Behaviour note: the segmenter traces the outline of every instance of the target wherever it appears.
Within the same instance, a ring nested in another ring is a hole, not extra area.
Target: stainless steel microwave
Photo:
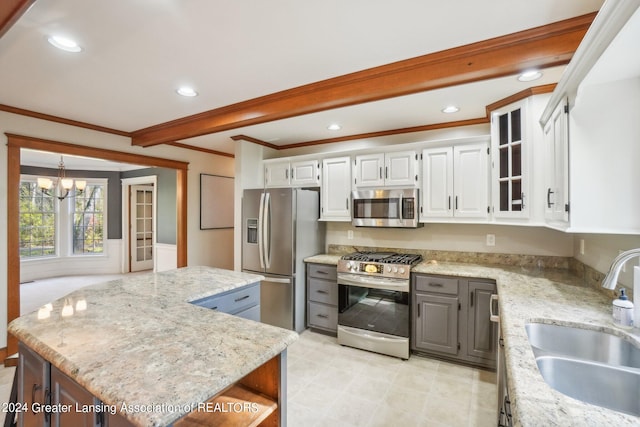
[[[419,190],[414,188],[409,189],[388,189],[358,190],[352,192],[352,225],[359,227],[382,227],[415,228],[422,226],[419,222],[418,214],[419,204]]]

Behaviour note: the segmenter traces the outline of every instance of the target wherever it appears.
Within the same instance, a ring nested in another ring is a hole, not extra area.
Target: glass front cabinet
[[[492,136],[492,174],[493,214],[495,218],[528,218],[528,155],[530,139],[527,134],[527,99],[492,112],[491,120]]]

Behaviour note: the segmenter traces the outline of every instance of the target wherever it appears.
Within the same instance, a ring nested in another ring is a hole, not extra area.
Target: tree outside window
[[[74,208],[73,213],[73,254],[82,254],[103,253],[104,249],[104,223],[105,185],[89,183],[84,191],[80,194],[76,194],[73,204]]]
[[[42,192],[34,180],[24,180],[20,182],[19,197],[19,246],[20,256],[22,259],[55,256],[57,252],[56,243],[56,213],[55,198]]]

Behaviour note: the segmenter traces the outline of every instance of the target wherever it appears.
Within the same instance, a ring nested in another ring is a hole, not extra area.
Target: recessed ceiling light
[[[459,111],[459,109],[458,107],[453,105],[450,105],[441,110],[444,113],[454,113]]]
[[[187,97],[194,97],[198,95],[198,94],[193,88],[189,87],[181,87],[176,91],[179,95]]]
[[[542,73],[538,70],[531,70],[523,73],[518,76],[518,80],[522,82],[527,82],[536,80],[542,77]]]
[[[57,36],[49,36],[47,39],[49,43],[59,49],[69,52],[77,53],[82,51],[82,48],[73,40],[65,37]]]
[[[338,124],[333,123],[335,124],[331,124],[326,128],[329,130],[336,131],[341,129],[341,126]]]

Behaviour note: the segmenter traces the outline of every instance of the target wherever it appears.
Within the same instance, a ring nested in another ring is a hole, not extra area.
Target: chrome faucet
[[[611,266],[602,283],[602,286],[607,289],[614,290],[617,284],[619,274],[624,264],[630,259],[634,257],[640,257],[640,248],[636,248],[620,253],[614,260]]]

